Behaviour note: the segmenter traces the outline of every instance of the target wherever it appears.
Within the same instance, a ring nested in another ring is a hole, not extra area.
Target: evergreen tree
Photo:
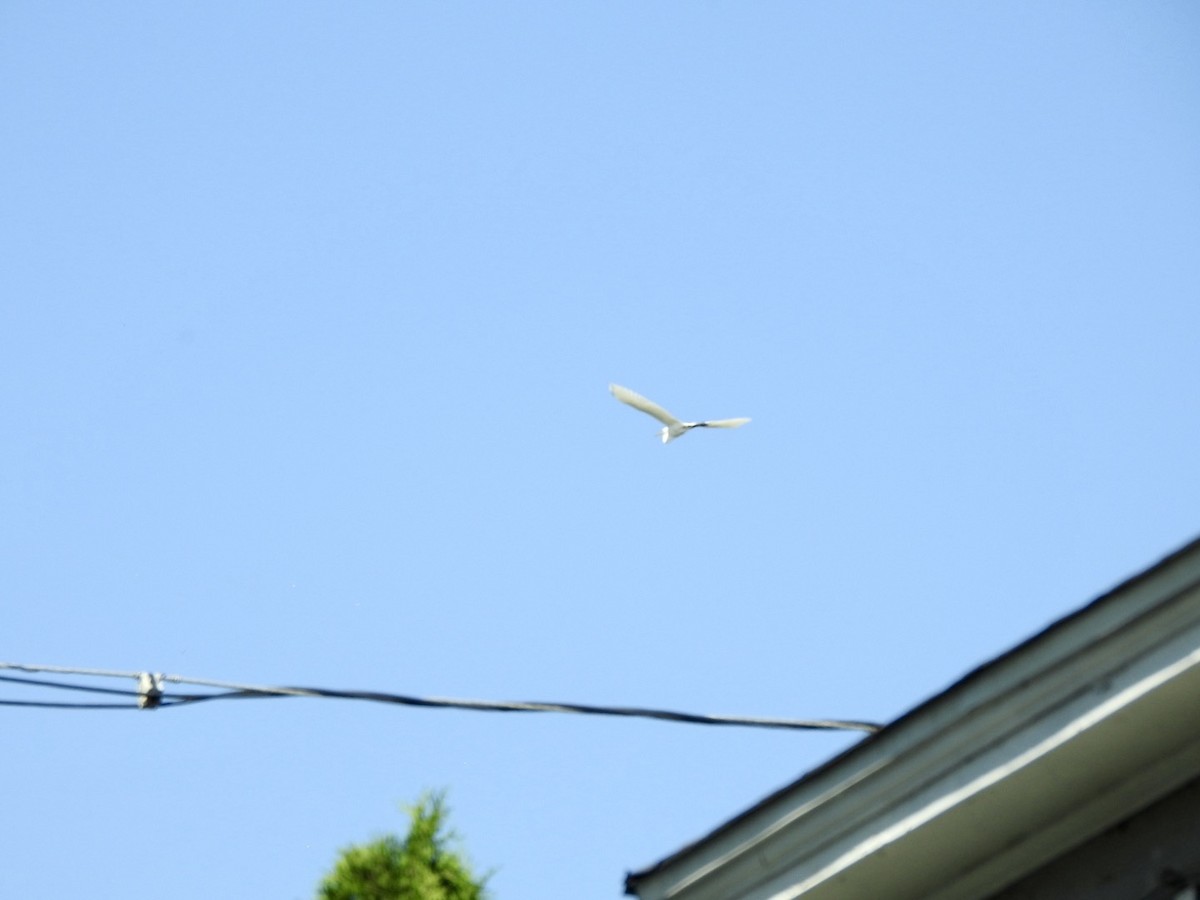
[[[332,872],[320,883],[317,900],[486,900],[483,878],[475,879],[464,857],[450,847],[458,838],[444,826],[448,813],[443,792],[424,794],[415,806],[408,809],[411,819],[408,833],[403,841],[392,834],[366,844],[352,846],[343,850]]]

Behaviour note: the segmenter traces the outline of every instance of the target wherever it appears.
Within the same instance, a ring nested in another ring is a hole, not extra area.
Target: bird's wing
[[[749,418],[734,418],[729,419],[706,421],[698,424],[705,427],[732,428],[738,428],[752,420]]]
[[[680,420],[675,418],[663,408],[633,391],[616,384],[610,384],[610,391],[616,399],[657,419],[669,427],[681,424]]]

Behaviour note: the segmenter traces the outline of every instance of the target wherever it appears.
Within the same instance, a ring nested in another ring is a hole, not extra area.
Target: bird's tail
[[[687,432],[693,426],[689,423],[676,423],[676,424],[664,427],[661,432],[662,442],[665,444]]]

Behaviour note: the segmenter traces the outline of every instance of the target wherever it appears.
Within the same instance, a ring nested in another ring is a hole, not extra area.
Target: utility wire
[[[133,710],[138,708],[127,704],[113,703],[58,703],[39,701],[28,701],[0,700],[0,706],[72,709],[112,709]]]
[[[185,705],[216,699],[249,699],[279,697],[308,697],[357,700],[432,708],[446,708],[496,712],[551,712],[644,718],[696,724],[799,730],[856,730],[872,733],[882,729],[879,724],[849,720],[803,720],[763,717],[708,715],[635,707],[615,707],[553,702],[517,702],[456,699],[435,697],[425,698],[382,692],[300,687],[247,685],[231,682],[145,672],[133,672],[53,666],[39,666],[0,662],[0,669],[34,673],[135,679],[139,684],[137,690],[105,688],[38,679],[0,675],[0,681],[63,689],[122,695],[130,698],[130,704],[44,703],[33,701],[0,701],[1,706],[42,706],[50,708],[154,708]],[[180,684],[217,689],[219,693],[191,694],[167,693],[167,684]]]
[[[16,676],[0,675],[0,681],[42,687],[124,696],[136,700],[146,698],[146,693],[141,690],[109,688]],[[139,703],[54,703],[39,701],[18,701],[0,700],[0,705],[58,708],[109,708],[138,709]],[[194,702],[207,699],[213,699],[233,695],[219,694],[185,694],[172,696],[167,702],[161,702],[157,705],[173,705],[184,702]],[[0,664],[0,668],[6,668],[8,664]]]
[[[78,685],[40,679],[34,679],[4,675],[0,675],[0,681],[82,691],[129,696],[135,698],[139,696],[139,692],[131,689],[122,689],[108,688],[86,685]]]

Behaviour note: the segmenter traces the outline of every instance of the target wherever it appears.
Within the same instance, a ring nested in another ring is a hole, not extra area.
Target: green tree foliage
[[[366,844],[351,846],[343,851],[332,871],[320,884],[317,900],[486,900],[483,878],[475,879],[464,857],[449,846],[457,841],[456,835],[444,827],[448,813],[443,792],[422,795],[416,806],[409,808],[410,828],[403,841],[392,834]]]

